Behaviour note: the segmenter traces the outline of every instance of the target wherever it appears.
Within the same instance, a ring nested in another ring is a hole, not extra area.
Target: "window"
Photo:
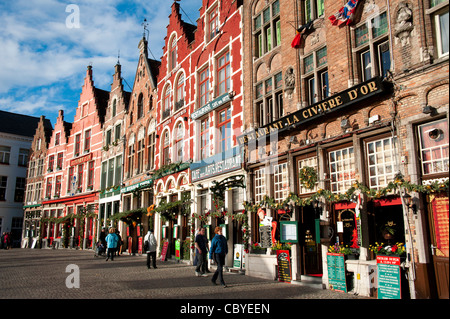
[[[175,150],[176,157],[176,161],[180,161],[179,162],[183,161],[184,157],[183,151],[184,147],[184,128],[182,123],[179,123],[177,126],[176,131]]]
[[[34,199],[33,201],[37,202],[41,200],[42,188],[42,183],[40,182],[38,183],[36,183],[36,187],[34,195]]]
[[[7,176],[0,176],[0,201],[4,201],[6,200],[6,196],[7,180]]]
[[[231,108],[226,108],[218,112],[218,135],[219,133],[218,139],[219,143],[218,148],[218,153],[227,151],[231,149],[232,145],[232,140],[231,117]]]
[[[282,73],[280,72],[273,76],[259,83],[255,86],[256,92],[256,110],[257,108],[259,126],[262,126],[272,122],[284,116],[283,101],[283,90],[282,92],[283,82]]]
[[[48,178],[47,180],[46,189],[46,198],[49,199],[50,199],[52,191],[52,178]]]
[[[258,58],[270,51],[281,44],[281,34],[280,9],[280,4],[279,0],[276,0],[261,11],[256,14],[253,18],[253,30],[255,45],[255,49],[254,56]]]
[[[422,166],[422,174],[425,175],[435,174],[449,172],[449,145],[448,124],[446,119],[439,120],[418,126],[420,142],[420,154]]]
[[[170,104],[171,94],[171,87],[169,84],[166,88],[164,96],[163,104],[163,108],[162,119],[163,120],[169,116],[171,111],[170,108],[171,108]]]
[[[142,140],[141,138],[138,142],[137,157],[137,173],[142,173],[144,169],[144,159],[145,141],[145,136],[146,135],[142,134]]]
[[[118,185],[121,183],[122,175],[122,155],[120,155],[116,157],[115,162],[115,170],[114,185]]]
[[[26,201],[28,203],[32,202],[33,197],[33,193],[34,185],[32,184],[27,184]]]
[[[316,156],[315,156],[307,158],[298,160],[298,169],[300,173],[300,170],[306,167],[310,167],[314,169],[318,175],[318,161]],[[301,194],[313,192],[316,192],[318,188],[318,182],[314,185],[312,189],[309,189],[303,186],[299,178],[299,193]]]
[[[324,15],[324,0],[304,0],[303,2],[304,16],[304,22],[307,23]]]
[[[48,167],[47,171],[50,172],[52,172],[54,169],[54,160],[55,156],[54,155],[50,155],[52,156],[49,156]]]
[[[57,154],[57,170],[61,170],[63,167],[63,153],[61,152]]]
[[[80,192],[82,190],[83,180],[83,164],[79,164],[81,165],[78,165],[77,180],[77,188]]]
[[[207,158],[210,154],[210,144],[209,123],[209,119],[208,117],[202,120],[201,121],[200,135],[201,145],[200,152],[200,156],[202,160]]]
[[[128,177],[131,177],[134,173],[134,151],[135,153],[134,146],[134,140],[135,142],[134,135],[130,138],[129,142],[128,151],[128,173],[127,171]]]
[[[368,164],[367,162],[370,188],[374,188],[378,189],[387,186],[394,178],[395,174],[398,170],[395,164],[396,148],[396,138],[389,137],[387,138],[369,142],[366,143],[367,158]]]
[[[388,22],[386,12],[383,12],[382,14],[365,22],[356,28],[354,33],[355,37],[356,48],[355,50],[358,57],[359,71],[362,81],[366,81],[376,76],[385,77],[391,65],[390,50],[388,35]]]
[[[114,164],[115,160],[114,158],[110,158],[108,162],[107,180],[107,182],[106,187],[109,188],[113,186],[114,176]]]
[[[112,109],[112,117],[115,117],[117,112],[117,104],[116,99],[113,100]]]
[[[9,164],[10,155],[11,149],[11,147],[5,146],[0,146],[0,163],[3,164]]]
[[[29,165],[28,177],[31,178],[35,177],[35,173],[36,163],[35,161],[31,161]]]
[[[38,160],[38,165],[37,176],[41,176],[43,174],[44,166],[44,159],[42,158]]]
[[[87,187],[92,190],[93,189],[94,179],[94,161],[90,161],[88,164],[88,172]]]
[[[304,58],[304,66],[306,86],[306,90],[307,98],[309,105],[313,104],[328,97],[329,95],[328,75],[327,66],[327,47],[323,47]]]
[[[166,130],[164,134],[163,145],[163,158],[162,162],[164,166],[165,165],[170,164],[171,160],[170,159],[170,145],[169,132]]]
[[[116,141],[120,140],[121,136],[121,124],[119,124],[115,126],[115,141]]]
[[[448,1],[446,5],[440,5],[441,3],[445,3],[445,0],[431,0],[431,9],[429,11],[432,15],[434,37],[436,45],[437,57],[440,58],[449,55],[449,16]]]
[[[140,93],[138,98],[137,107],[137,119],[139,119],[143,117],[144,115],[144,110],[143,95],[144,94]]]
[[[56,133],[55,140],[55,146],[58,146],[60,143],[60,133]]]
[[[55,197],[60,197],[61,191],[61,184],[62,176],[60,175],[58,176],[56,176],[55,183],[55,194],[54,192]]]
[[[68,178],[67,187],[67,191],[70,192],[73,186],[74,180],[74,167],[70,167],[69,169]]]
[[[199,100],[200,105],[199,106],[201,107],[208,103],[210,99],[210,91],[209,74],[209,70],[207,67],[206,69],[200,72],[200,77],[199,75],[200,80],[199,84],[200,94],[200,102]]]
[[[18,162],[18,166],[22,166],[26,167],[28,163],[29,150],[27,149],[20,148],[19,151]]]
[[[254,171],[254,175],[255,195],[255,202],[258,203],[263,200],[264,195],[266,195],[266,191],[265,172],[265,168],[261,168]]]
[[[213,8],[213,9],[209,11],[208,16],[208,31],[209,36],[208,41],[212,40],[219,32],[219,23],[218,6],[217,6]]]
[[[109,130],[107,130],[106,134],[105,143],[105,147],[109,146],[111,143],[111,139],[112,133],[110,128]]]
[[[89,152],[90,150],[91,134],[91,130],[87,130],[86,132],[85,130],[85,139],[84,148],[84,152]]]
[[[148,169],[153,169],[154,165],[154,157],[155,149],[156,133],[154,132],[148,135]]]
[[[181,73],[178,79],[177,84],[176,91],[176,95],[175,110],[173,111],[177,111],[180,109],[184,106],[184,100],[185,82],[185,78],[183,73]]]
[[[335,193],[345,192],[350,188],[355,180],[355,160],[353,147],[346,148],[329,152],[329,166],[331,181],[331,191]]]
[[[274,172],[273,171],[274,185],[274,197],[275,201],[279,203],[286,199],[289,194],[289,185],[288,176],[287,163],[284,163],[276,165],[273,166]]]
[[[14,201],[17,202],[22,202],[24,201],[24,197],[26,182],[26,178],[20,177],[16,177],[15,193],[14,197]]]
[[[107,173],[107,165],[108,165],[107,161],[103,162],[102,163],[101,184],[101,188],[102,190],[106,189]]]
[[[81,149],[80,145],[81,141],[81,135],[79,134],[78,133],[75,137],[75,156],[79,156]]]
[[[177,63],[177,37],[175,36],[174,35],[170,44],[169,63],[169,70],[173,70],[176,67]]]
[[[230,88],[230,80],[231,76],[230,63],[230,56],[229,51],[218,58],[218,94],[219,96],[228,92],[229,92]]]

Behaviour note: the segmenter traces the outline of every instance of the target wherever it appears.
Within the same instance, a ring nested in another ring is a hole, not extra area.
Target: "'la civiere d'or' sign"
[[[240,145],[246,144],[250,141],[256,140],[296,127],[300,124],[305,123],[311,120],[362,101],[368,98],[385,92],[391,85],[387,82],[383,81],[381,77],[376,77],[369,80],[309,106],[279,119],[273,122],[246,133],[238,137],[238,141]]]

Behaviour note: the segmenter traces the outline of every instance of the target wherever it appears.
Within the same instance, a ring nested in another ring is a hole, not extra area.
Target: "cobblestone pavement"
[[[290,299],[365,299],[354,295],[313,288],[302,285],[284,283],[252,277],[234,273],[224,273],[224,279],[228,286],[225,290],[220,286],[212,286],[211,277],[194,277],[194,267],[183,263],[157,261],[157,269],[146,269],[146,256],[136,256],[124,255],[117,257],[112,261],[107,261],[102,257],[95,258],[92,250],[69,250],[63,249],[55,250],[43,249],[39,250],[23,249],[13,249],[11,250],[0,250],[0,298],[5,299],[13,298],[18,299],[48,299],[93,299],[97,298],[120,299],[136,298],[171,299]],[[74,286],[75,282],[71,278],[76,274],[71,265],[76,265],[79,270],[79,288],[67,288],[66,280]]]

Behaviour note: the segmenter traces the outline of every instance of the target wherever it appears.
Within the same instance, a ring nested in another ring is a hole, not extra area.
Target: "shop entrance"
[[[316,212],[312,206],[305,206],[300,208],[300,217],[301,221],[300,230],[300,242],[302,254],[302,274],[313,276],[322,276],[322,257],[320,240],[319,219],[316,218]]]
[[[437,290],[437,294],[440,299],[449,299],[449,233],[448,229],[449,213],[449,199],[446,193],[440,193],[442,194],[429,195],[428,202],[429,219],[432,247],[432,253],[436,284]]]

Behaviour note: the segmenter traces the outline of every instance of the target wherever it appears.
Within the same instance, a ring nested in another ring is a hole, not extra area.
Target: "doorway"
[[[300,218],[301,220],[299,241],[302,254],[301,256],[302,262],[302,274],[312,276],[322,276],[322,256],[320,240],[320,233],[319,220],[316,216],[315,210],[311,205],[309,206],[300,207]]]

